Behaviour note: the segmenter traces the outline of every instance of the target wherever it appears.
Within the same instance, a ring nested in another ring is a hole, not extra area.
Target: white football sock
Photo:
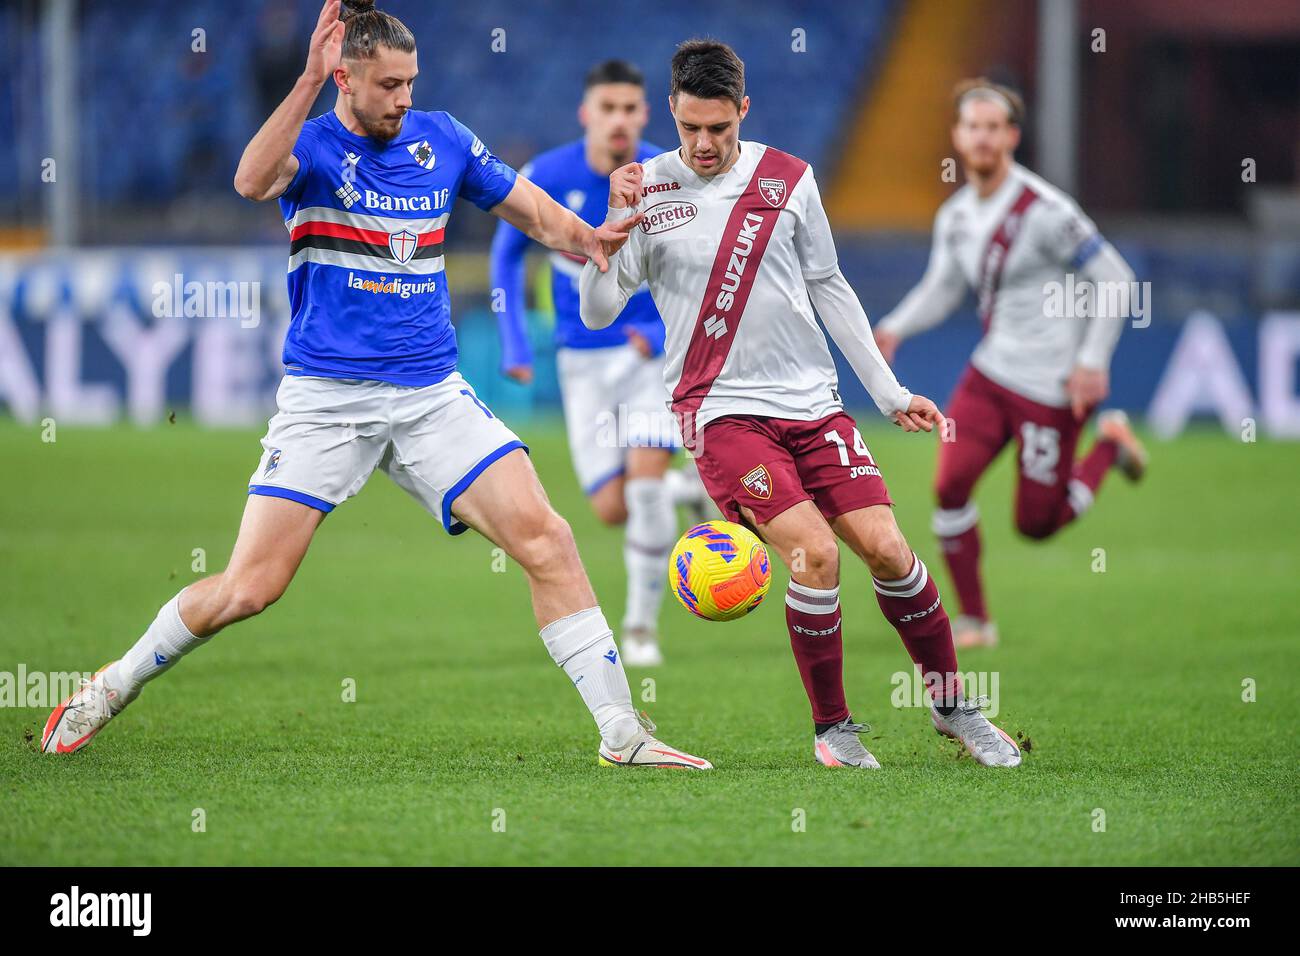
[[[686,505],[707,505],[711,500],[703,483],[699,476],[697,467],[693,459],[688,458],[681,468],[667,471],[664,479],[673,506]]]
[[[625,483],[624,494],[628,517],[625,529],[624,555],[627,574],[627,602],[623,625],[624,631],[655,632],[668,576],[667,563],[677,536],[676,517],[673,504],[665,480],[651,478],[630,479]]]
[[[613,750],[623,749],[639,729],[627,681],[612,633],[600,608],[593,607],[557,620],[542,628],[540,635],[550,655],[574,683],[593,716],[604,743]]]
[[[183,589],[163,606],[143,636],[114,664],[105,672],[105,681],[129,700],[136,695],[144,684],[169,669],[183,656],[208,639],[194,636],[182,621],[179,612],[179,602]]]

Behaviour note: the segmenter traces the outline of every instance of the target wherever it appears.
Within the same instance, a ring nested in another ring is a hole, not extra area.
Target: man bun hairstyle
[[[961,80],[955,87],[953,92],[954,122],[959,121],[962,107],[967,100],[978,99],[997,102],[1006,109],[1010,124],[1017,127],[1022,125],[1025,114],[1025,106],[1022,97],[1012,88],[995,82],[983,76]]]
[[[584,90],[600,84],[623,83],[645,88],[643,73],[633,64],[625,60],[611,59],[595,65],[588,72],[585,79]]]
[[[397,18],[375,7],[375,0],[342,0],[340,18],[346,25],[342,49],[342,58],[351,60],[374,59],[380,47],[408,53],[416,51],[415,38],[409,29]]]
[[[719,41],[708,39],[691,39],[679,45],[672,59],[670,95],[675,98],[680,91],[701,99],[729,99],[740,109],[745,93],[744,64],[731,47]]]

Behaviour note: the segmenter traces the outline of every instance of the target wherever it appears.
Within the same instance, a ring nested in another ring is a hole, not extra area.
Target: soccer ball
[[[669,582],[671,590],[681,604],[698,617],[712,621],[730,621],[749,613],[761,603],[771,584],[771,571],[767,548],[750,530],[738,524],[720,520],[713,520],[691,527],[679,540],[670,557]]]

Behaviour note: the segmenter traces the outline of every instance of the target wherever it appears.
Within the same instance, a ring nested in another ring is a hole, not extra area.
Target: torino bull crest
[[[785,197],[787,185],[785,179],[760,178],[759,183],[759,189],[763,198],[774,208],[781,208]]]

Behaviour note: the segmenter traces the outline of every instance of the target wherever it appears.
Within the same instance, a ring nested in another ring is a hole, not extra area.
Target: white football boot
[[[53,711],[47,721],[43,732],[41,750],[46,753],[72,753],[86,746],[95,735],[134,698],[125,698],[105,684],[104,673],[113,662],[109,662],[89,679],[82,678],[80,687]]]
[[[995,647],[998,642],[998,631],[996,625],[991,621],[984,621],[975,617],[961,614],[952,624],[952,634],[955,647],[962,649],[981,647]]]
[[[869,732],[869,726],[852,722],[850,717],[814,736],[814,755],[816,760],[827,767],[842,767],[847,766],[871,769],[880,769],[880,764],[861,742],[857,734]]]
[[[623,662],[628,667],[655,667],[663,664],[663,657],[658,642],[657,635],[650,631],[629,629],[624,631],[620,645]]]
[[[1021,763],[1021,752],[1015,741],[1002,730],[990,722],[980,711],[989,704],[989,698],[982,696],[972,699],[959,701],[954,711],[945,718],[931,705],[931,718],[937,732],[961,742],[976,761],[985,766],[1014,767]]]
[[[615,752],[602,742],[598,755],[598,762],[605,766],[628,767],[652,767],[703,770],[714,769],[709,761],[671,748],[652,735],[656,725],[643,713],[636,717],[641,726],[634,737],[624,746]]]
[[[1145,473],[1149,459],[1146,449],[1133,431],[1127,414],[1121,409],[1111,409],[1098,414],[1097,431],[1100,438],[1115,442],[1119,450],[1114,466],[1131,482],[1138,482]]]

